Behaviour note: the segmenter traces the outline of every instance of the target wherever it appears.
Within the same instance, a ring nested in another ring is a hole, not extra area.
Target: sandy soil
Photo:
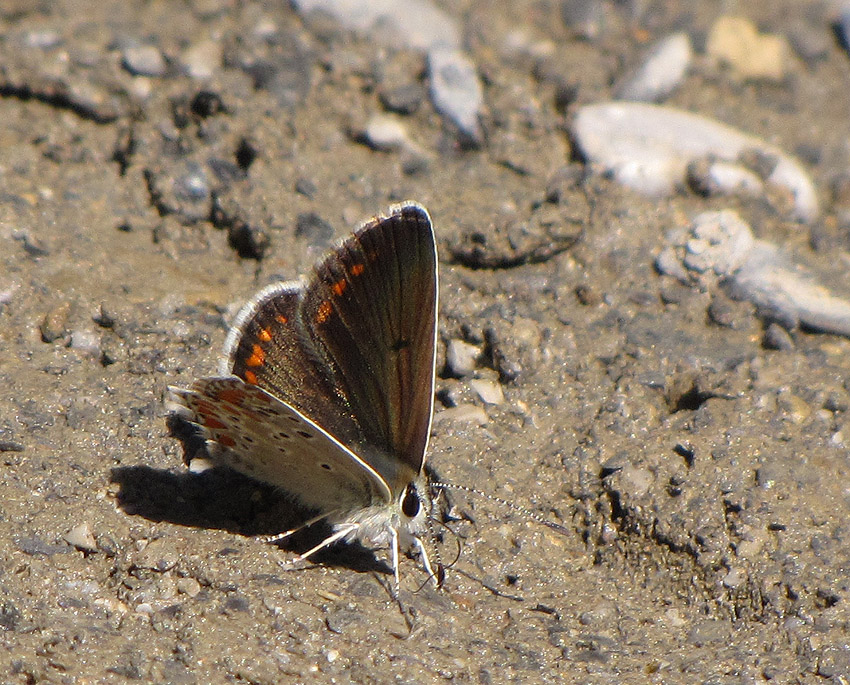
[[[421,54],[380,48],[326,20],[304,23],[287,4],[213,1],[136,3],[21,2],[0,8],[0,380],[0,633],[2,682],[582,682],[846,682],[850,678],[848,476],[850,340],[794,330],[790,350],[763,345],[765,323],[750,305],[681,285],[652,268],[668,231],[703,209],[736,206],[760,236],[786,245],[846,280],[848,225],[830,203],[829,186],[848,166],[850,64],[819,5],[790,2],[741,8],[774,33],[804,21],[827,43],[822,57],[796,61],[782,83],[739,83],[701,59],[670,102],[740,127],[803,157],[821,192],[826,214],[815,226],[800,226],[763,203],[710,200],[685,194],[663,201],[645,200],[604,180],[585,177],[565,132],[574,107],[610,97],[610,85],[653,39],[682,28],[700,42],[725,3],[681,2],[647,6],[639,31],[622,5],[606,5],[604,32],[592,42],[570,36],[553,1],[469,2],[445,7],[465,25],[471,53],[485,80],[484,147],[463,150],[428,101]],[[478,404],[488,415],[484,426],[437,413],[429,459],[442,478],[507,498],[567,527],[566,537],[479,498],[454,497],[455,533],[462,550],[441,592],[428,585],[417,561],[404,561],[401,601],[414,629],[389,594],[385,552],[343,547],[296,571],[278,565],[293,553],[253,538],[285,528],[298,515],[276,492],[230,473],[189,474],[164,419],[164,388],[213,373],[228,324],[238,305],[267,283],[296,276],[357,222],[409,197],[425,204],[434,217],[441,258],[440,355],[451,338],[487,345],[492,357],[478,375],[501,379],[505,403],[484,406],[464,379],[438,378],[438,406]],[[420,154],[372,151],[357,135],[389,90],[403,86],[421,89],[418,109],[403,119]],[[177,58],[190,42],[214,37],[225,59],[206,83],[181,74]],[[170,59],[162,76],[132,76],[122,65],[122,51],[135,40],[153,44]],[[504,36],[518,27],[554,48],[542,58],[508,52]],[[256,36],[260,25],[275,28],[265,41]]]

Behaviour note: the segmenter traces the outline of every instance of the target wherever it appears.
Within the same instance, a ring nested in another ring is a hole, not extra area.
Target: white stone
[[[585,106],[578,111],[572,126],[573,135],[589,163],[614,176],[620,183],[648,196],[670,195],[685,183],[688,165],[693,161],[711,157],[736,163],[744,152],[757,151],[778,160],[766,182],[785,188],[793,197],[796,217],[807,222],[814,220],[819,212],[815,188],[809,176],[798,162],[763,140],[711,119],[678,109],[638,102],[607,102]]]
[[[453,18],[429,0],[294,0],[293,4],[299,13],[306,14],[319,10],[335,18],[346,27],[359,32],[380,36],[395,44],[416,49],[427,50],[439,45],[457,49],[460,45],[460,30]]]
[[[650,102],[663,99],[679,86],[691,64],[693,53],[689,36],[684,31],[666,37],[655,44],[640,67],[622,83],[617,93],[619,99]]]
[[[440,114],[457,126],[461,133],[473,142],[481,143],[482,133],[479,119],[483,103],[483,90],[475,66],[461,50],[439,46],[430,50],[428,54],[428,62],[430,82],[430,95],[435,107]]]

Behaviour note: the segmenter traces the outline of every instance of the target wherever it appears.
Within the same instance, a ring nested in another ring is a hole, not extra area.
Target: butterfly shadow
[[[270,537],[287,530],[302,528],[281,541],[273,543],[289,553],[300,554],[316,546],[332,533],[331,527],[323,522],[303,526],[315,513],[300,506],[279,489],[251,479],[225,467],[215,467],[196,474],[188,471],[179,473],[142,465],[117,467],[111,470],[111,481],[119,486],[116,498],[119,507],[128,515],[139,516],[154,522],[166,522],[187,527],[217,529],[249,537]],[[311,556],[310,561],[318,564],[364,572],[391,573],[391,567],[377,557],[375,552],[356,542],[335,544]],[[197,453],[197,446],[191,435],[180,434],[178,426],[172,428],[172,434],[182,441],[186,460]],[[293,558],[282,554],[281,563]]]

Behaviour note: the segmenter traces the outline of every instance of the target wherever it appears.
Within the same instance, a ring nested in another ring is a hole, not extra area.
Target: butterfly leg
[[[259,537],[261,540],[268,543],[273,543],[281,541],[302,530],[324,519],[337,513],[337,510],[329,512],[323,513],[310,519],[296,527],[275,535]]]
[[[342,526],[330,536],[325,539],[320,543],[311,549],[288,562],[279,562],[281,566],[286,567],[302,561],[308,560],[310,556],[340,540],[359,528],[359,524],[346,524]]]
[[[394,593],[396,598],[400,597],[399,551],[399,546],[398,531],[393,527],[388,528],[391,538],[391,556],[394,578]]]
[[[436,572],[432,565],[426,549],[421,539],[415,536],[413,539],[422,559],[424,565],[430,577],[434,579],[435,584],[437,588],[441,587],[443,582],[445,573],[442,565],[438,563],[438,569]]]

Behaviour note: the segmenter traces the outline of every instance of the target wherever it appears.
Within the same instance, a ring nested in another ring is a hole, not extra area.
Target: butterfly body
[[[333,525],[336,532],[318,548],[344,538],[391,545],[396,576],[398,548],[417,547],[430,572],[431,568],[422,541],[430,511],[430,492],[423,466],[433,408],[437,296],[437,261],[433,230],[426,210],[414,202],[393,207],[389,214],[364,224],[317,265],[307,281],[281,283],[264,288],[240,311],[228,336],[219,376],[197,379],[189,389],[171,388],[171,410],[199,427],[205,435],[211,460],[281,488]]]

